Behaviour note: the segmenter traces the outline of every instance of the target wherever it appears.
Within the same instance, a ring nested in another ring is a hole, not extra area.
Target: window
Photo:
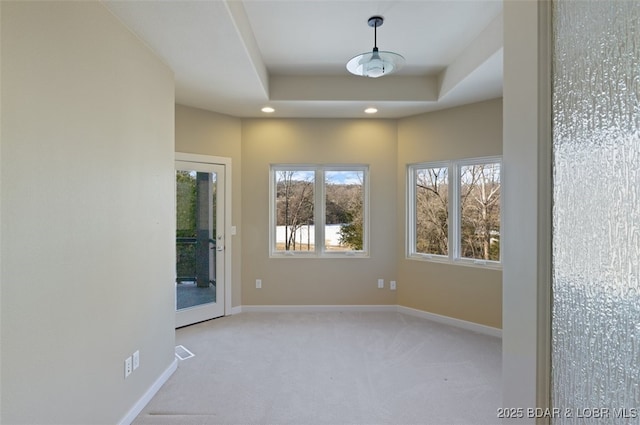
[[[272,165],[270,178],[271,222],[270,252],[272,256],[367,256],[368,246],[368,204],[367,200],[368,188],[368,166],[348,166]]]
[[[461,258],[466,258],[500,262],[500,224],[501,220],[500,201],[501,184],[500,179],[500,163],[481,163],[469,165],[461,165],[459,169],[460,180],[459,189],[459,207],[460,231],[459,235],[460,247],[459,253]]]
[[[457,262],[468,264],[498,266],[500,262],[501,194],[501,158],[492,157],[457,161],[413,164],[408,167],[408,257],[415,258]]]
[[[415,248],[416,252],[423,254],[444,255],[448,254],[449,193],[448,168],[443,166],[436,166],[428,168],[415,169],[415,207],[416,211],[414,228],[416,243]]]

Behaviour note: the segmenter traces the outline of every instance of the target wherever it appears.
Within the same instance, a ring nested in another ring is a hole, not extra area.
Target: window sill
[[[355,253],[348,252],[334,253],[320,253],[322,254],[300,252],[294,253],[281,253],[279,252],[275,253],[271,252],[269,256],[270,259],[316,259],[366,259],[370,258],[370,254],[361,252]]]
[[[472,267],[474,268],[496,270],[502,271],[502,263],[498,262],[482,260],[460,259],[453,260],[449,258],[435,255],[421,254],[406,255],[406,260],[411,260],[451,265],[456,266]]]

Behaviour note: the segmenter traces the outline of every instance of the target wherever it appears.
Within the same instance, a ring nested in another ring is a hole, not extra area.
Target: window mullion
[[[362,231],[363,235],[363,251],[369,252],[370,219],[370,207],[369,203],[370,198],[369,185],[369,172],[368,168],[363,170],[363,198],[362,202],[363,214],[363,227]]]
[[[416,176],[417,168],[410,166],[409,169],[407,183],[407,191],[408,197],[406,201],[406,206],[408,213],[407,227],[406,234],[408,236],[407,245],[407,255],[412,255],[417,253],[416,245],[417,236],[416,234],[417,230],[416,221],[416,204],[417,206],[416,197]]]
[[[449,216],[451,219],[448,231],[449,239],[449,259],[454,261],[460,258],[460,228],[461,224],[460,213],[460,167],[455,163],[451,163],[449,167],[450,184],[449,185]]]
[[[276,175],[277,171],[271,166],[269,176],[269,229],[270,253],[272,254],[277,251],[276,246],[277,233],[276,204],[277,203],[276,196]]]
[[[316,255],[320,254],[324,254],[325,250],[324,243],[326,209],[325,181],[324,170],[320,168],[315,170],[315,197],[314,202],[315,206],[314,210],[315,232],[315,251]]]

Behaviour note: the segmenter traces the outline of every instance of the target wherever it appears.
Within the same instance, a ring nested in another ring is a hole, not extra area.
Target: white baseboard
[[[156,380],[151,386],[122,419],[119,423],[119,425],[130,425],[144,408],[151,400],[154,396],[175,371],[177,368],[178,361],[175,357],[173,361],[170,365]]]
[[[245,312],[268,312],[272,313],[293,312],[301,313],[322,312],[397,312],[456,327],[499,338],[502,338],[502,330],[500,329],[463,320],[398,305],[245,305],[232,308],[232,314],[237,314]]]
[[[320,312],[393,312],[397,311],[396,305],[246,305],[241,307],[241,312],[276,312],[280,313],[285,312],[299,312],[303,313]]]
[[[499,338],[502,338],[502,330],[500,329],[463,320],[428,312],[403,306],[397,306],[397,311],[401,313],[413,316],[448,325],[468,330],[487,335]]]

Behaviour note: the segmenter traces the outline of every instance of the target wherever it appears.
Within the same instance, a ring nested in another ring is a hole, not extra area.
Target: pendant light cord
[[[374,49],[377,49],[377,25],[378,27],[377,19],[374,25]]]

